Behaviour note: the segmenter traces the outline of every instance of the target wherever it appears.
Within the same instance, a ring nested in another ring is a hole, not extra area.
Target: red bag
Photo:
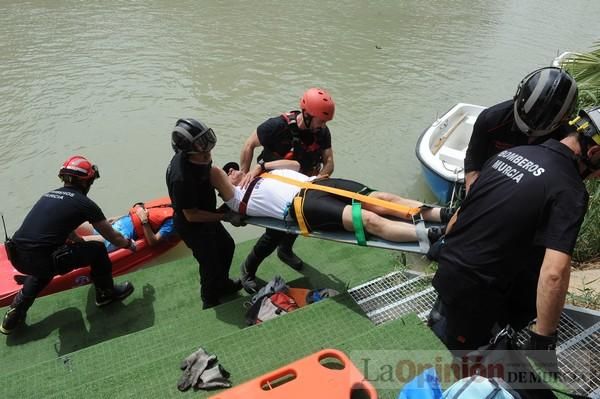
[[[293,298],[282,292],[276,292],[269,296],[265,297],[261,300],[253,305],[248,311],[246,315],[247,323],[251,325],[260,323],[290,312],[299,308],[299,306]]]

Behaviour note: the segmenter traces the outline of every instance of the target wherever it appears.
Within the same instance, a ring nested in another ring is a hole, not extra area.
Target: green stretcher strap
[[[366,246],[366,238],[364,230],[364,226],[362,221],[361,202],[354,200],[352,202],[352,219],[356,240],[358,245],[362,246]]]

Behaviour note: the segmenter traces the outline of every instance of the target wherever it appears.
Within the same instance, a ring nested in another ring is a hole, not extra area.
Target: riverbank
[[[600,310],[600,259],[595,259],[594,261],[574,264],[571,272],[567,302],[574,305],[596,310]]]

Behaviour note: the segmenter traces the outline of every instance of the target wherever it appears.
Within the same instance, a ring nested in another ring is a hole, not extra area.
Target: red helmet
[[[300,101],[300,107],[302,111],[314,117],[316,117],[324,121],[329,121],[333,119],[335,110],[335,103],[327,91],[319,88],[309,88],[304,94]]]
[[[95,179],[100,177],[98,168],[85,158],[86,157],[76,155],[71,157],[64,162],[59,172],[59,177],[66,175],[76,177],[83,180]]]

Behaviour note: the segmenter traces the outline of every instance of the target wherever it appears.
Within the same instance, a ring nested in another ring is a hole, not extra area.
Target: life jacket
[[[135,212],[136,206],[141,205],[148,210],[148,219],[152,231],[157,232],[166,220],[173,217],[174,211],[168,197],[165,197],[145,203],[138,203],[133,205],[129,212],[134,228],[136,235],[138,239],[145,237],[143,227],[141,220]]]
[[[318,140],[318,132],[313,132],[313,138],[312,143],[308,144],[304,143],[301,137],[301,133],[297,123],[297,116],[301,111],[289,111],[291,112],[281,114],[281,118],[287,123],[289,132],[291,136],[291,146],[286,153],[278,153],[273,151],[263,150],[263,158],[267,161],[279,159],[297,160],[301,165],[301,172],[310,175],[318,174],[322,160],[322,150]]]

